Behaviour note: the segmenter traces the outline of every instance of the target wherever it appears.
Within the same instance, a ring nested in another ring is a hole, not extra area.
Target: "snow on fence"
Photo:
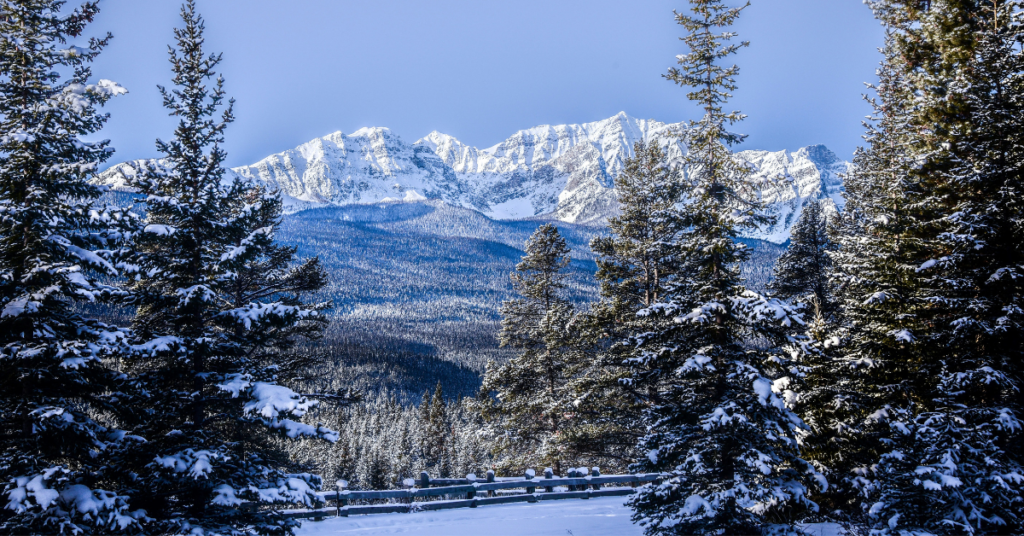
[[[602,476],[596,466],[589,473],[584,469],[571,469],[566,477],[556,477],[550,468],[545,470],[543,478],[536,478],[533,470],[529,468],[523,478],[496,478],[493,471],[488,471],[485,480],[479,480],[472,474],[462,479],[433,479],[425,472],[417,479],[406,479],[403,483],[406,489],[386,490],[348,491],[346,482],[339,481],[337,491],[319,493],[324,503],[335,501],[335,507],[310,510],[291,510],[284,512],[287,517],[320,519],[330,516],[346,517],[350,515],[401,513],[459,508],[475,508],[479,506],[564,499],[588,499],[593,497],[622,496],[633,494],[637,485],[649,482],[659,482],[664,476],[660,474],[613,475]],[[417,502],[417,498],[425,498],[462,495],[466,498]],[[353,501],[370,501],[385,500],[399,501],[386,504],[353,505]]]

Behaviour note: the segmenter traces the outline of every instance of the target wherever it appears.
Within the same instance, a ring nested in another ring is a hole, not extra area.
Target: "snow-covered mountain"
[[[670,159],[678,161],[687,149],[671,134],[683,126],[633,118],[621,113],[608,119],[580,125],[542,126],[520,131],[493,147],[482,149],[466,145],[453,137],[436,131],[409,145],[385,127],[362,128],[350,134],[334,133],[232,171],[240,176],[279,188],[290,211],[321,206],[428,198],[479,211],[494,219],[516,219],[547,216],[571,223],[600,223],[618,210],[613,181],[638,140],[665,147]],[[793,178],[763,194],[779,209],[781,223],[750,238],[762,238],[779,243],[788,239],[788,231],[806,200],[830,197],[842,206],[840,175],[850,167],[821,145],[790,152],[745,151],[739,155],[756,166],[759,174]],[[124,163],[100,174],[99,181],[114,186],[121,185]]]
[[[751,150],[738,153],[740,157],[754,165],[758,171],[753,175],[755,179],[776,177],[783,180],[774,181],[775,187],[762,192],[763,198],[769,202],[776,211],[777,222],[773,227],[764,229],[751,238],[758,238],[781,244],[788,240],[790,227],[796,222],[805,203],[810,200],[829,199],[840,209],[844,206],[842,175],[852,171],[852,164],[841,160],[831,151],[822,144],[803,148],[794,152],[784,151],[772,152]]]

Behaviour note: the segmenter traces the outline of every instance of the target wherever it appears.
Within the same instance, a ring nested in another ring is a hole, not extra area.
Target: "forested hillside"
[[[319,297],[333,301],[332,324],[327,330],[322,351],[331,357],[317,365],[312,376],[318,388],[353,387],[374,392],[385,389],[398,393],[401,399],[418,403],[419,395],[440,381],[450,396],[474,396],[487,360],[505,361],[510,353],[497,347],[501,303],[513,296],[510,275],[521,258],[525,241],[543,220],[493,220],[473,210],[455,207],[439,201],[393,202],[312,209],[285,216],[277,236],[281,242],[298,248],[298,257],[318,256],[330,277]],[[555,222],[570,246],[573,260],[568,269],[568,297],[581,305],[595,300],[597,293],[594,258],[589,241],[608,231],[603,227]],[[743,240],[754,254],[743,270],[753,286],[760,289],[770,277],[772,267],[784,246],[753,239]]]

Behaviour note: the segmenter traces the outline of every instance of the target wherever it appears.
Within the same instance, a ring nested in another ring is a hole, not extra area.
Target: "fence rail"
[[[555,477],[549,468],[542,478],[537,478],[532,470],[519,478],[496,478],[491,470],[484,481],[469,475],[464,479],[432,479],[424,472],[419,479],[406,481],[407,489],[351,491],[343,489],[340,484],[338,491],[319,493],[324,503],[335,502],[335,506],[310,510],[288,510],[283,513],[288,517],[320,519],[333,516],[346,517],[352,515],[403,513],[461,508],[475,508],[479,506],[516,503],[535,503],[539,501],[633,495],[636,485],[660,481],[665,475],[658,474],[614,475],[602,476],[596,467],[588,475],[579,470],[570,470],[566,477]],[[376,500],[394,500],[403,502],[384,504],[354,505],[352,501],[371,501]],[[462,498],[418,502],[414,500],[443,496]],[[496,492],[523,489],[520,494],[500,494]]]

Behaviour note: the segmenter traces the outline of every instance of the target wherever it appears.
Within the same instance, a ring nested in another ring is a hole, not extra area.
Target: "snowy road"
[[[525,504],[518,504],[407,514],[390,514],[328,519],[320,522],[306,521],[296,535],[301,536],[370,536],[399,534],[407,536],[457,536],[466,535],[495,536],[642,536],[643,530],[630,522],[631,510],[624,506],[624,497],[607,497],[584,500],[565,500]]]

